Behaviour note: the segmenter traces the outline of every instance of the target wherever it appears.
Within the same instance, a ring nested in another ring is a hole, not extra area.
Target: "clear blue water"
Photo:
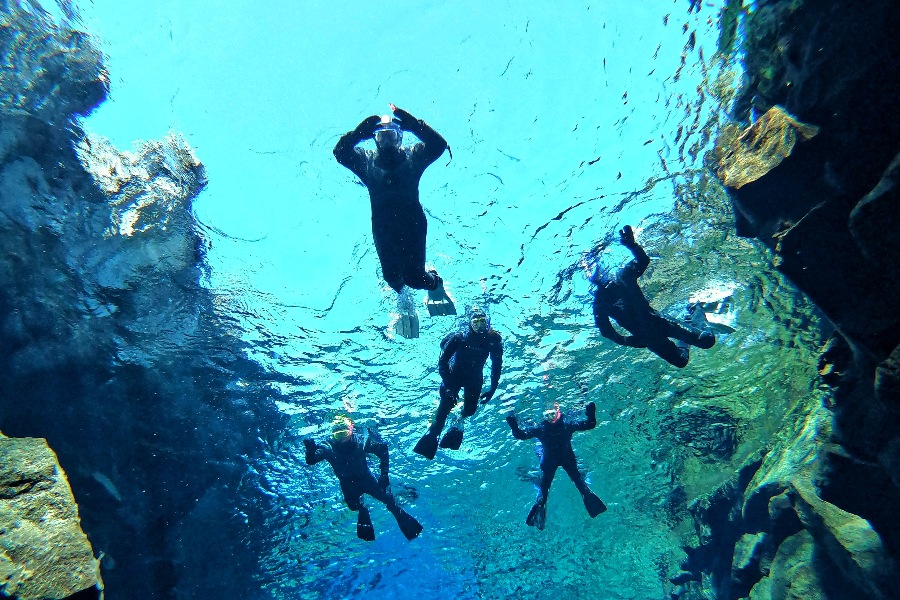
[[[500,598],[664,598],[666,576],[683,557],[680,547],[691,531],[683,510],[673,517],[672,492],[681,488],[689,501],[725,480],[798,403],[813,402],[815,326],[804,303],[769,266],[765,250],[732,233],[727,198],[702,165],[723,109],[710,91],[739,65],[714,62],[720,1],[688,14],[689,2],[579,3],[392,2],[378,5],[354,3],[155,2],[94,0],[81,3],[79,26],[97,37],[111,77],[111,98],[82,122],[86,130],[126,150],[135,140],[160,139],[171,129],[183,134],[207,169],[209,185],[193,204],[193,214],[210,243],[204,286],[215,300],[215,311],[247,345],[240,350],[262,369],[234,374],[229,393],[268,388],[288,422],[282,440],[261,440],[266,450],[250,464],[256,488],[235,493],[234,518],[242,518],[245,498],[261,492],[273,503],[251,522],[252,547],[262,549],[259,598],[383,597]],[[454,149],[428,168],[419,190],[429,221],[427,254],[461,307],[477,302],[489,306],[493,327],[504,336],[505,357],[500,392],[469,422],[463,447],[429,462],[411,452],[437,406],[439,340],[460,321],[421,314],[422,336],[410,341],[391,334],[396,295],[382,280],[372,244],[367,193],[331,156],[336,139],[367,115],[385,113],[391,101],[438,129]],[[675,312],[690,298],[732,297],[735,331],[679,372],[647,353],[612,346],[593,329],[585,264],[622,259],[612,235],[631,223],[656,263],[643,282],[655,307]],[[346,509],[329,467],[303,465],[301,437],[326,435],[332,416],[345,411],[363,425],[377,425],[391,447],[393,485],[404,506],[426,527],[420,538],[407,543],[381,505],[372,507],[377,540],[368,544],[355,538],[355,514]],[[574,486],[560,473],[551,492],[545,532],[524,526],[538,467],[532,444],[513,441],[502,418],[511,411],[533,418],[548,399],[577,412],[590,400],[597,402],[599,428],[575,437],[575,447],[591,486],[611,510],[588,520]],[[684,457],[667,436],[665,418],[696,406],[725,408],[742,422],[738,452],[725,462]],[[198,536],[182,548],[197,564],[224,560]]]

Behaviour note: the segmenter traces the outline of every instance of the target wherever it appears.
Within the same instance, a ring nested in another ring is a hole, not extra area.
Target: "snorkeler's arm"
[[[602,336],[616,343],[625,345],[625,338],[613,328],[603,303],[598,294],[594,297],[593,309],[595,324],[600,331]]]
[[[490,387],[488,391],[481,395],[482,403],[486,403],[492,398],[498,387],[502,369],[502,342],[500,334],[495,331],[490,331],[489,334],[491,337],[490,348],[491,368]]]
[[[576,421],[572,426],[574,431],[586,431],[595,428],[597,423],[596,418],[596,406],[594,402],[589,402],[585,409],[586,419],[581,421]]]
[[[374,455],[379,459],[380,476],[379,481],[387,485],[389,474],[389,453],[387,444],[383,440],[376,432],[369,431],[369,436],[366,442],[366,446],[365,451]]]
[[[420,150],[418,145],[413,153],[413,160],[420,163],[423,170],[437,159],[448,147],[446,140],[430,126],[423,121],[414,117],[405,110],[394,107],[392,113],[400,119],[401,128],[415,134],[424,145]]]
[[[535,428],[527,427],[524,429],[520,428],[517,418],[514,414],[510,414],[505,418],[512,431],[513,437],[518,440],[526,440],[534,437],[535,433]]]
[[[338,162],[350,170],[363,180],[366,165],[364,151],[356,148],[358,144],[367,139],[372,137],[374,129],[381,120],[378,116],[373,115],[361,122],[356,129],[343,135],[336,145],[333,152]]]
[[[303,440],[303,443],[305,447],[305,460],[308,465],[315,465],[323,460],[327,460],[331,451],[327,448],[316,443],[314,440],[308,438]]]
[[[439,374],[444,382],[446,383],[450,376],[450,361],[453,355],[457,351],[462,337],[458,334],[454,334],[444,345],[441,352],[438,363],[438,368]]]
[[[620,240],[623,245],[630,250],[635,258],[622,268],[619,273],[619,278],[635,281],[643,274],[650,263],[650,259],[644,250],[642,246],[635,241],[633,230],[630,226],[626,225],[620,232]]]

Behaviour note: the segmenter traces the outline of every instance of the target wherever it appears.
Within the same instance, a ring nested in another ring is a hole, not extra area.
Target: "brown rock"
[[[724,185],[738,189],[744,185],[759,179],[781,163],[783,159],[790,155],[798,139],[809,140],[819,132],[819,127],[800,122],[780,106],[775,105],[732,142],[725,142],[728,146],[720,160],[718,174]]]
[[[0,583],[0,592],[21,600],[42,600],[61,599],[88,589],[103,590],[98,560],[94,558],[90,543],[81,529],[77,506],[65,475],[58,463],[56,455],[41,438],[8,438],[0,435]]]

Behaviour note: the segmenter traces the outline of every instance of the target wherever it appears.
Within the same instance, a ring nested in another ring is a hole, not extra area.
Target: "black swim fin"
[[[365,507],[360,508],[357,525],[357,536],[364,541],[375,541],[375,535],[369,512]]]
[[[591,518],[593,518],[606,511],[607,507],[597,495],[590,491],[582,496],[585,507]]]
[[[427,433],[419,440],[414,448],[414,452],[430,460],[434,459],[438,446],[438,441],[437,436]]]
[[[398,525],[407,540],[412,540],[418,536],[423,530],[422,525],[413,517],[401,509],[395,514]]]
[[[537,527],[538,530],[543,530],[545,526],[546,514],[546,503],[537,503],[533,505],[526,519],[526,525]]]
[[[457,427],[452,427],[443,437],[440,442],[440,447],[446,449],[457,450],[460,448],[463,437],[463,431]]]
[[[431,316],[443,316],[456,315],[457,313],[453,299],[446,291],[441,280],[436,290],[428,290],[425,302],[426,308]]]

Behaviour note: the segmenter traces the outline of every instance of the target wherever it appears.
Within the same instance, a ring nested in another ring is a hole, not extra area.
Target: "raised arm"
[[[333,151],[336,159],[342,165],[349,169],[355,174],[362,179],[364,175],[365,163],[364,154],[362,150],[356,148],[357,145],[368,138],[372,137],[374,129],[380,121],[380,117],[374,115],[367,118],[358,125],[356,129],[345,134],[338,141]]]
[[[332,452],[330,448],[326,446],[318,444],[312,439],[307,438],[302,441],[305,447],[305,462],[309,465],[314,465],[324,460],[328,460]]]
[[[375,455],[379,460],[380,476],[378,481],[387,486],[389,474],[389,453],[387,445],[377,432],[370,431],[365,448],[365,452]]]
[[[578,431],[584,431],[592,429],[596,427],[596,406],[594,402],[591,402],[587,404],[585,411],[586,415],[586,420],[582,421],[577,421],[572,424],[573,430]]]
[[[423,144],[423,149],[414,151],[413,160],[419,162],[422,170],[433,162],[449,147],[446,140],[437,132],[422,120],[414,117],[406,111],[391,105],[393,114],[400,119],[401,128],[415,134]]]
[[[640,244],[635,241],[633,230],[628,224],[620,232],[620,242],[633,253],[634,259],[624,266],[619,273],[619,277],[623,279],[630,279],[634,281],[644,273],[650,262],[650,259]]]
[[[505,418],[511,429],[513,437],[518,440],[526,440],[535,437],[536,432],[536,428],[532,427],[520,428],[517,418],[514,414],[510,414]]]

